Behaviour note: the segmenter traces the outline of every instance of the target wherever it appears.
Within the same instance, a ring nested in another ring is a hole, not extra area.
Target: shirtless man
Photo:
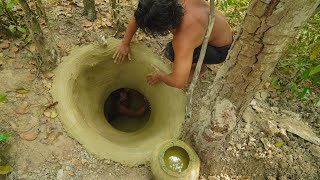
[[[129,21],[124,37],[113,56],[115,63],[122,63],[127,55],[130,61],[131,60],[130,49],[130,43],[135,33],[139,27],[147,34],[154,35],[167,35],[170,31],[173,35],[172,43],[169,43],[166,48],[166,55],[170,60],[174,62],[172,74],[165,74],[155,67],[155,71],[151,74],[147,76],[147,80],[150,85],[154,85],[162,82],[170,86],[178,88],[183,88],[186,84],[193,73],[195,67],[192,63],[196,63],[198,59],[202,42],[206,32],[210,10],[209,4],[203,0],[139,0],[139,3],[134,15]],[[232,42],[232,31],[228,23],[223,15],[219,11],[215,11],[215,23],[213,27],[205,57],[204,64],[216,64],[224,61],[227,55]],[[206,66],[204,65],[202,71],[206,69]]]
[[[105,115],[108,119],[109,120],[113,120],[121,116],[126,116],[130,118],[140,117],[144,116],[148,109],[149,105],[149,104],[146,99],[147,98],[144,98],[144,102],[142,106],[141,106],[136,110],[132,108],[130,104],[129,97],[130,90],[125,88],[121,88],[111,93],[105,105]]]

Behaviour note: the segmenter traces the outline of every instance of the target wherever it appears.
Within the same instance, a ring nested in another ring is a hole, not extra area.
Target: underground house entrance
[[[149,103],[145,96],[144,96],[139,92],[133,89],[127,88],[121,88],[112,92],[107,99],[104,104],[104,115],[108,123],[113,127],[118,130],[125,132],[134,132],[144,127],[148,121],[151,113]]]
[[[69,56],[63,58],[63,62],[58,67],[55,72],[54,82],[52,88],[52,93],[54,100],[59,102],[56,107],[63,126],[67,132],[90,152],[103,159],[109,159],[130,166],[142,164],[148,162],[154,149],[168,139],[179,138],[184,121],[186,98],[182,90],[174,88],[161,84],[155,86],[151,86],[147,83],[146,76],[154,71],[149,64],[153,64],[166,73],[170,73],[171,69],[170,65],[165,63],[149,49],[145,46],[140,44],[132,43],[131,47],[132,57],[133,61],[126,61],[122,64],[115,64],[112,57],[120,41],[113,39],[107,39],[107,46],[103,45],[95,44],[86,45],[75,49],[71,51]],[[108,118],[108,111],[104,111],[105,104],[109,96],[114,92],[122,88],[129,89],[134,94],[138,91],[142,95],[135,95],[133,99],[137,97],[143,102],[143,95],[148,100],[151,110],[147,110],[144,115],[136,119]]]

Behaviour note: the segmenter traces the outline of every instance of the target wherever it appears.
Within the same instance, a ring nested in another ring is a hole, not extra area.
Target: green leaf
[[[12,2],[8,3],[6,5],[7,10],[8,9],[13,9],[14,5],[14,3]]]
[[[16,31],[15,26],[14,25],[10,25],[9,28],[9,29],[11,33],[15,33]]]
[[[315,74],[320,72],[320,65],[317,66],[311,69],[309,76],[311,76]]]
[[[22,33],[26,33],[26,29],[23,28],[19,26],[18,25],[17,30]]]
[[[12,170],[13,172],[13,168],[11,166],[5,165],[7,166],[0,166],[0,174],[5,175],[11,172]]]
[[[16,89],[16,92],[20,94],[25,94],[30,92],[30,90],[23,88],[18,88],[20,89]]]
[[[228,4],[227,0],[223,0],[222,3],[222,7],[225,11],[227,9],[228,5]]]
[[[307,69],[309,70],[305,70],[302,75],[301,78],[304,79],[305,79],[309,76],[311,69]]]
[[[318,76],[316,76],[312,78],[312,85],[316,85],[319,81],[320,79],[320,75]]]
[[[278,84],[279,80],[275,78],[273,78],[271,82],[271,83],[272,86],[276,86]]]
[[[6,140],[10,138],[10,134],[4,133],[0,133],[0,141]]]
[[[23,41],[27,44],[32,40],[30,35]]]
[[[8,102],[7,95],[5,94],[1,94],[0,92],[0,102],[4,103]]]
[[[310,87],[305,87],[302,92],[299,93],[298,97],[301,99],[303,99],[308,92],[311,93],[311,91]]]
[[[310,59],[311,61],[315,60],[320,53],[320,44],[318,44],[315,48],[310,54]]]
[[[284,142],[283,141],[279,141],[274,144],[276,148],[277,147],[280,147],[284,145]]]
[[[15,4],[18,3],[18,0],[11,0],[11,3]]]

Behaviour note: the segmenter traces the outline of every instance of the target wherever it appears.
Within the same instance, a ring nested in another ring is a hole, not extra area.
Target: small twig
[[[199,74],[202,66],[206,51],[210,35],[211,35],[212,30],[215,20],[215,0],[211,0],[210,3],[210,10],[209,21],[207,31],[203,41],[201,49],[200,54],[195,71],[193,77],[192,81],[190,85],[187,93],[188,97],[188,100],[186,109],[186,113],[185,118],[187,123],[190,120],[192,112],[192,101],[194,88],[198,79]]]
[[[37,12],[38,10],[38,15],[43,18],[48,26],[48,27],[50,26],[49,21],[47,17],[46,12],[43,6],[42,1],[43,0],[37,0],[35,1]]]

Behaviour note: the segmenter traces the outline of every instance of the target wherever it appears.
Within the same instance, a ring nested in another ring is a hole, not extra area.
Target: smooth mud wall
[[[171,71],[169,65],[165,65],[154,53],[144,45],[132,44],[132,52],[133,60],[120,65],[113,63],[112,55],[115,51],[116,47],[120,41],[113,39],[108,39],[107,46],[94,44],[81,47],[73,50],[69,56],[64,58],[63,61],[56,70],[52,92],[53,98],[59,102],[57,106],[58,112],[66,130],[77,140],[82,144],[91,152],[102,158],[110,159],[130,166],[142,164],[149,160],[151,153],[156,146],[166,140],[179,137],[184,119],[184,115],[186,99],[183,91],[178,89],[169,87],[164,84],[160,84],[156,86],[151,86],[147,84],[146,75],[153,71],[149,64],[154,64],[167,73]],[[151,114],[148,122],[143,128],[133,132],[123,132],[114,128],[109,124],[104,115],[104,104],[109,95],[118,88],[130,88],[136,90],[145,96],[149,100],[151,108]]]

